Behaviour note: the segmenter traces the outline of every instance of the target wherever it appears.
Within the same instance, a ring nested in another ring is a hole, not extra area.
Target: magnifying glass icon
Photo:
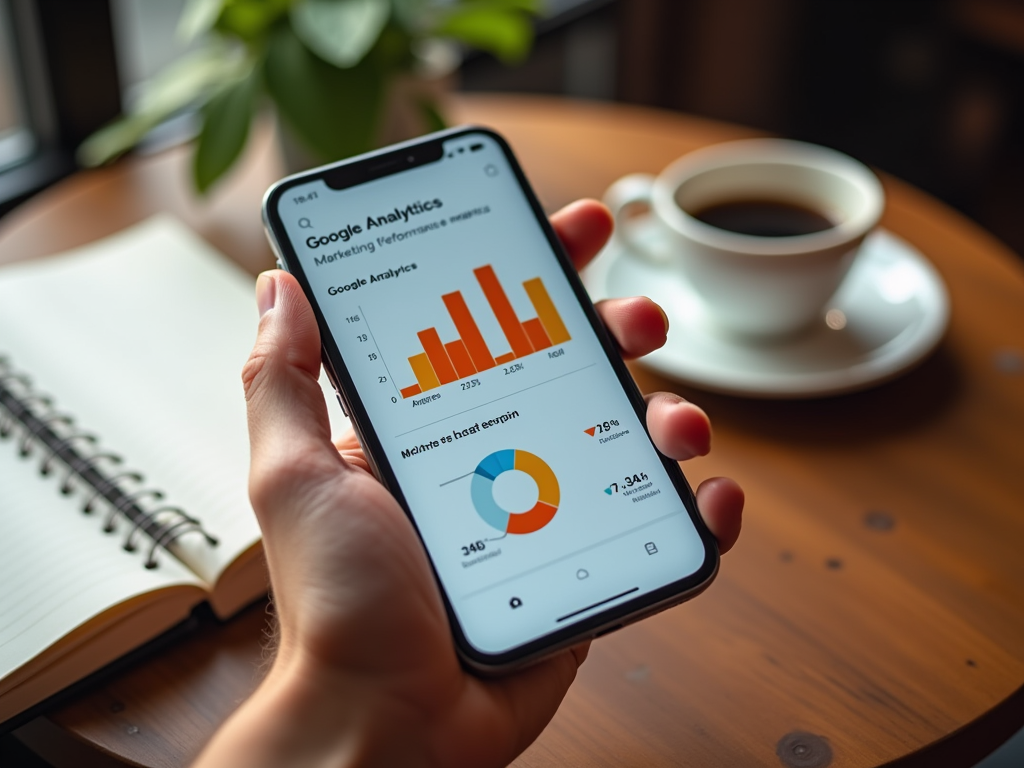
[[[313,228],[309,218],[303,217],[298,220],[298,226],[301,228]]]

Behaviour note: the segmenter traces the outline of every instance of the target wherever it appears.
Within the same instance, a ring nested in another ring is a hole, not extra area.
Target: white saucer
[[[706,316],[701,301],[680,274],[670,273],[627,253],[621,241],[614,238],[584,273],[584,281],[593,299],[647,295],[665,308],[671,326],[666,346],[642,359],[643,364],[664,375],[716,392],[768,398],[796,398],[825,396],[863,389],[894,377],[914,366],[940,342],[949,321],[949,302],[945,285],[934,267],[917,250],[888,231],[879,230],[869,236],[847,278],[830,303],[818,327],[790,339],[760,342],[738,339],[716,329]],[[657,236],[649,220],[632,225],[644,229],[637,235]]]

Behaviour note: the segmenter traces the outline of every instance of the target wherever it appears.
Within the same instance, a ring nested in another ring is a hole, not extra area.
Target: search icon
[[[298,226],[301,228],[313,228],[309,218],[303,217],[298,220]]]

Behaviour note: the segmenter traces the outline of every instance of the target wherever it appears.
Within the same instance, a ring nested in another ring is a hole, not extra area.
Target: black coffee
[[[705,223],[718,228],[742,234],[764,237],[784,237],[809,234],[832,228],[836,223],[820,213],[796,204],[768,199],[740,199],[715,204],[690,212],[692,216]]]

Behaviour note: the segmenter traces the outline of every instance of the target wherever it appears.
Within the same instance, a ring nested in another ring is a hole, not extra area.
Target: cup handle
[[[656,247],[656,244],[636,236],[637,227],[630,224],[629,220],[637,207],[645,208],[649,211],[655,222],[659,222],[654,212],[652,195],[656,177],[648,174],[631,174],[616,181],[607,191],[603,199],[613,215],[616,236],[626,245],[628,253],[641,257],[656,265],[664,265],[669,259],[668,249]]]

